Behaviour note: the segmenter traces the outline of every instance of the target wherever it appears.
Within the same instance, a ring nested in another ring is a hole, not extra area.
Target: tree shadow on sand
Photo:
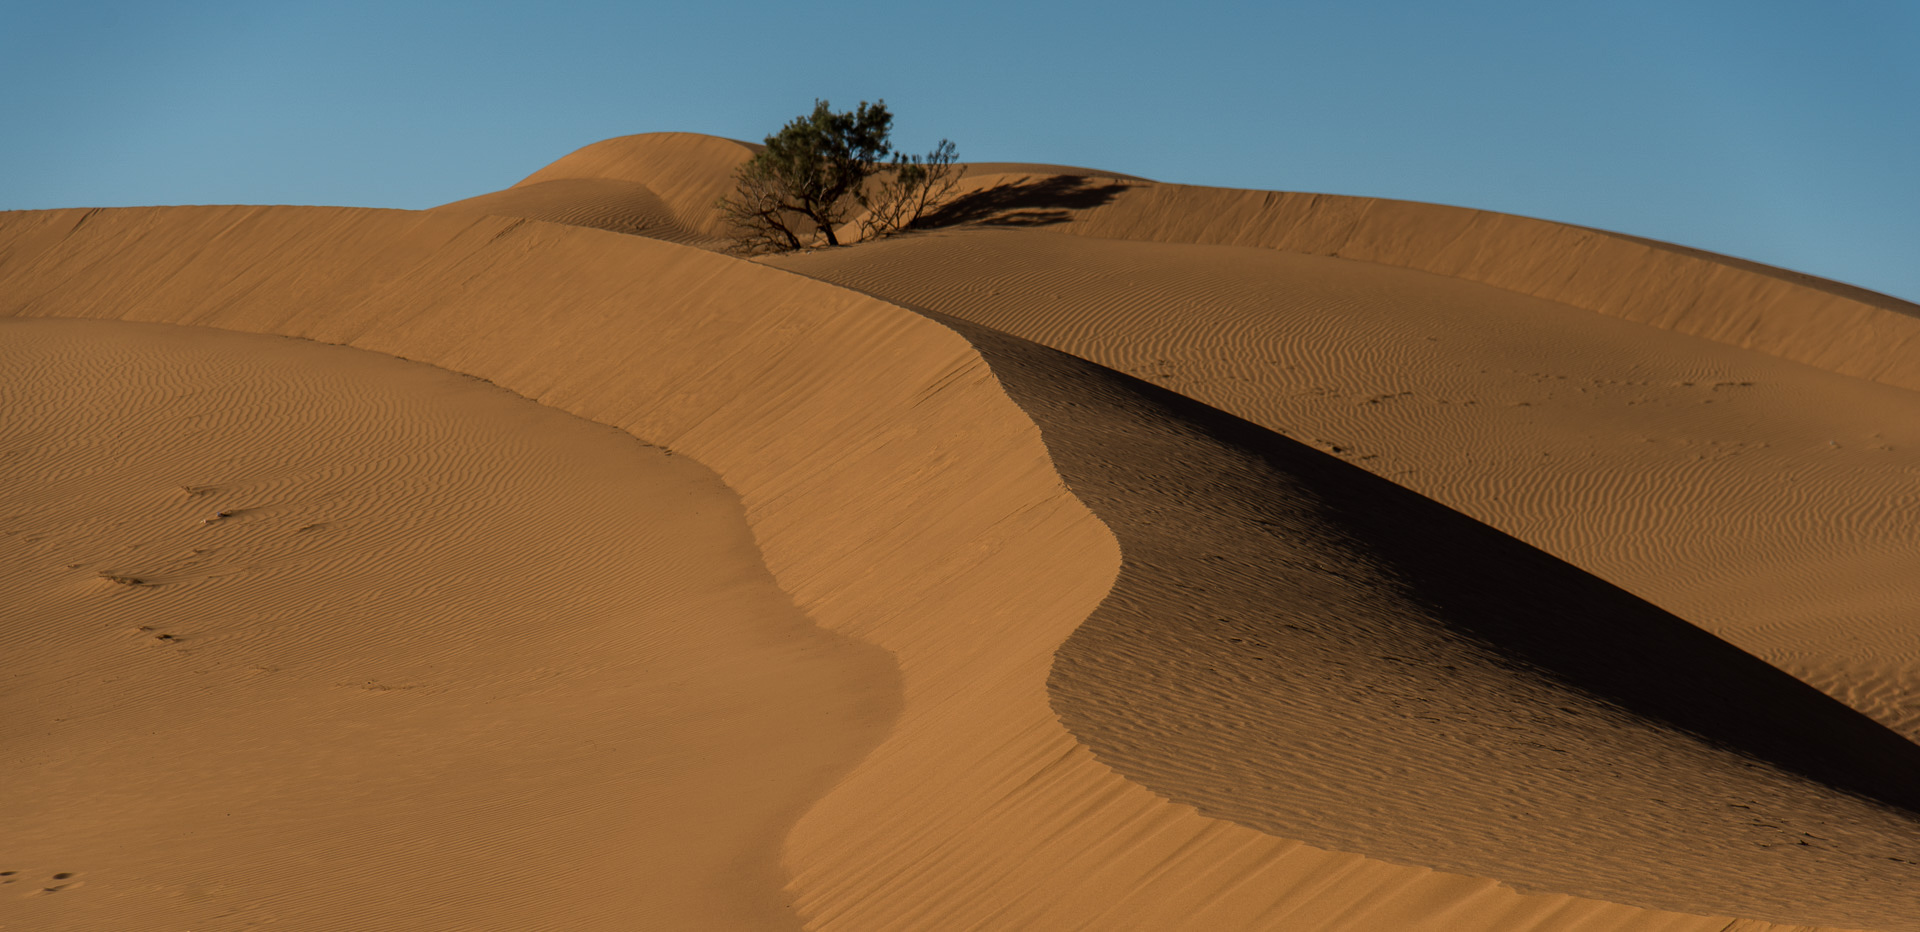
[[[1073,211],[1097,207],[1108,203],[1132,185],[1112,181],[1099,185],[1089,177],[1061,175],[1033,180],[999,184],[964,195],[925,217],[916,226],[926,228],[971,224],[1017,227],[1030,227],[1060,224],[1071,219]]]

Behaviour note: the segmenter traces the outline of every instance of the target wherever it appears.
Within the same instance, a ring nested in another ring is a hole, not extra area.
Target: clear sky
[[[758,140],[822,96],[840,107],[883,97],[896,115],[896,141],[917,150],[950,136],[966,160],[1060,162],[1185,183],[1394,197],[1491,209],[1632,233],[1762,261],[1920,301],[1920,0],[1697,0],[1373,2],[937,3],[362,2],[124,2],[0,0],[0,209],[190,203],[296,203],[421,208],[504,187],[574,148],[611,136],[672,129]]]

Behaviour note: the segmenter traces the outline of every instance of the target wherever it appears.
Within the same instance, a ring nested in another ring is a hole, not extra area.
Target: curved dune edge
[[[221,329],[123,321],[0,317],[0,614],[5,796],[0,796],[0,927],[48,932],[256,928],[478,930],[801,928],[782,889],[781,846],[795,819],[891,728],[898,667],[883,649],[818,628],[766,572],[736,493],[700,464],[465,376],[361,349]]]
[[[751,156],[757,147],[740,141],[693,133],[657,133],[613,138],[585,146],[540,169],[507,190],[526,189],[561,180],[607,180],[643,184],[655,193],[681,226],[699,237],[712,238],[724,233],[722,220],[714,208],[716,201],[732,192],[734,167]]]
[[[494,215],[546,221],[703,246],[712,240],[688,228],[673,211],[650,187],[637,182],[600,178],[557,178],[546,181],[522,185],[432,208],[437,213],[466,215],[472,217]]]
[[[1858,288],[1683,247],[1565,224],[1479,210],[1389,199],[1164,185],[1130,186],[1110,201],[1076,213],[1057,229],[1086,236],[1216,245],[1241,245],[1372,262],[1465,279],[1906,388],[1920,388],[1920,306]]]
[[[965,180],[967,196],[935,222],[986,222],[1110,239],[1256,247],[1363,261],[1461,278],[1906,388],[1920,389],[1920,305],[1824,279],[1658,241],[1550,221],[1459,207],[1367,197],[1202,187],[1148,182],[1101,171],[983,162]],[[648,185],[668,203],[684,227],[710,239],[723,232],[712,202],[728,192],[731,169],[753,150],[746,143],[695,134],[661,133],[618,137],[584,147],[526,178],[520,187],[561,178],[606,178]],[[538,209],[542,219],[556,219],[568,210],[554,190]]]
[[[1162,389],[969,323],[951,321],[986,356],[1002,383],[1037,423],[1069,486],[1119,537],[1124,565],[1111,595],[1056,651],[1048,688],[1055,712],[1101,761],[1159,794],[1216,817],[1327,848],[1653,908],[1758,914],[1779,921],[1917,928],[1910,892],[1920,881],[1920,746],[1678,618],[1460,514],[1317,451]]]
[[[689,453],[739,491],[770,570],[819,624],[890,648],[901,665],[906,705],[895,731],[795,828],[786,853],[794,899],[811,927],[1484,929],[1767,929],[1773,925],[1641,910],[1567,896],[1522,896],[1491,882],[1335,854],[1196,815],[1116,776],[1066,733],[1048,709],[1045,683],[1053,651],[1107,593],[1119,560],[1112,537],[1062,485],[1032,423],[1008,399],[979,355],[953,331],[870,298],[681,246],[539,223],[360,210],[230,207],[0,214],[0,312],[22,316],[117,317],[282,334],[364,347],[485,377],[526,396]]]
[[[1406,269],[1256,248],[1110,240],[980,226],[771,259],[768,264],[992,328],[1132,375],[1303,441],[1551,552],[1741,646],[1913,738],[1920,739],[1920,697],[1905,686],[1920,676],[1920,639],[1909,581],[1920,576],[1912,477],[1920,467],[1920,395],[1907,390],[1475,283]]]

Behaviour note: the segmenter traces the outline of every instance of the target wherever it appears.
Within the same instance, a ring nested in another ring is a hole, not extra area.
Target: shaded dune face
[[[782,267],[978,323],[1111,367],[1285,434],[1468,514],[1671,610],[1913,738],[1920,737],[1920,631],[1910,581],[1920,575],[1920,503],[1911,478],[1920,467],[1920,393],[1467,281],[1383,265],[1255,248],[1104,240],[1041,231],[970,228],[774,260]]]
[[[1396,487],[1231,417],[1112,373],[1084,377],[1088,395],[1134,398],[1109,418],[1085,400],[1034,405],[1076,380],[1019,375],[985,329],[954,324],[970,334],[1043,430],[1063,476],[1120,538],[1126,566],[1108,603],[1062,647],[1050,686],[1063,722],[1127,777],[1211,815],[1333,848],[1650,907],[1889,928],[1912,923],[1916,746],[1810,688],[1618,589]],[[1232,272],[1156,295],[1155,262],[1183,262],[1205,277],[1205,249],[1038,241],[1032,233],[951,233],[778,262],[902,302],[917,299],[1083,352],[1288,423],[1302,411],[1285,398],[1283,369],[1332,369],[1386,349],[1337,331],[1398,323],[1414,347],[1477,338],[1418,312],[1376,321],[1354,314],[1378,294],[1421,300],[1376,267],[1317,268],[1314,257],[1284,257],[1307,293],[1345,279],[1358,288],[1267,317]],[[1476,490],[1479,466],[1421,479],[1495,515],[1557,518],[1556,539],[1588,548],[1587,529],[1616,525],[1614,511],[1579,518],[1583,496],[1554,488],[1552,472],[1518,467]],[[1743,515],[1728,531],[1753,535],[1755,579],[1765,582],[1767,561],[1799,552],[1826,559],[1827,521],[1795,534],[1786,503],[1742,487],[1740,507],[1706,501],[1713,514]],[[1403,433],[1441,453],[1448,433],[1435,419],[1474,420],[1472,407],[1412,419],[1403,432],[1362,433],[1381,406],[1350,402],[1318,427],[1390,458]],[[1896,605],[1895,617],[1849,628],[1882,649],[1822,683],[1839,694],[1883,666],[1896,675],[1912,659]],[[1766,645],[1820,671],[1836,628],[1812,613]],[[1815,396],[1882,395],[1856,410],[1904,410],[1903,392],[1831,377]],[[1700,568],[1629,563],[1637,581],[1685,588]],[[1873,488],[1865,461],[1830,487],[1840,513]],[[1356,367],[1357,379],[1412,379],[1445,367],[1379,365]],[[1758,440],[1793,440],[1793,419],[1739,408],[1733,418],[1770,417]],[[1664,354],[1714,355],[1666,334],[1642,360],[1657,365]],[[1529,434],[1507,426],[1502,447],[1466,446],[1475,459],[1528,446]],[[1625,441],[1617,447],[1651,470],[1667,470],[1670,458]],[[1605,421],[1585,414],[1574,449],[1609,450],[1591,432]],[[1904,723],[1905,690],[1871,708]],[[1900,523],[1874,511],[1862,529],[1903,534]],[[1175,422],[1135,434],[1109,431],[1128,420]],[[1843,579],[1809,581],[1828,598],[1849,596]]]
[[[1069,486],[1120,538],[1124,567],[1106,603],[1060,647],[1049,684],[1055,711],[1102,761],[1157,792],[1209,815],[1331,848],[1648,907],[1763,917],[1775,921],[1913,929],[1909,892],[1920,877],[1920,748],[1812,688],[1604,582],[1357,468],[1169,392],[1089,364],[1067,364],[1021,342],[956,322],[1039,425]]]

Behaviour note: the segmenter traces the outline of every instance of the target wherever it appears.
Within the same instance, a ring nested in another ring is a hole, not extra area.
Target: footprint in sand
[[[29,897],[56,893],[76,888],[82,885],[82,881],[73,880],[77,875],[72,872],[61,872],[51,875],[52,883],[28,894]],[[5,877],[7,882],[13,882],[12,875],[18,872],[0,873],[0,877]]]

